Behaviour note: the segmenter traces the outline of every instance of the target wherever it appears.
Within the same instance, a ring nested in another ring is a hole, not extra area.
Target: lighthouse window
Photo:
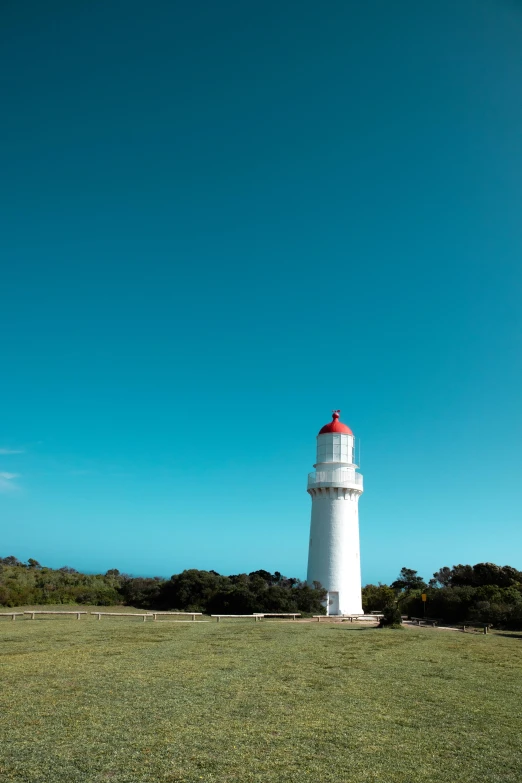
[[[340,450],[341,436],[339,435],[334,435],[332,441],[333,448],[333,452],[332,456],[334,461],[339,459],[340,457]]]

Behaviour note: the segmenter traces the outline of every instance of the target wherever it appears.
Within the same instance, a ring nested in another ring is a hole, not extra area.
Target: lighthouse
[[[360,544],[358,514],[358,500],[363,491],[363,476],[356,472],[354,441],[354,436],[350,428],[340,421],[340,409],[332,412],[332,421],[322,427],[317,436],[317,453],[315,471],[308,475],[308,491],[312,502],[307,581],[310,585],[317,580],[327,591],[327,614],[334,615],[363,614],[361,590]]]

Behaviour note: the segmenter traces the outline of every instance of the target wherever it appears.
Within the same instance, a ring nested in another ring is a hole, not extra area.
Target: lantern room
[[[315,467],[327,464],[331,468],[343,465],[349,465],[353,466],[355,462],[354,444],[355,440],[352,431],[344,424],[339,419],[340,413],[339,409],[332,412],[332,422],[322,427],[317,437],[317,461]]]

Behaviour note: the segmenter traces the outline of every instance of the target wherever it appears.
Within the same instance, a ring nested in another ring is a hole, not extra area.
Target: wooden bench
[[[218,623],[221,618],[244,618],[253,619],[257,622],[258,620],[263,618],[259,615],[252,614],[248,615],[238,615],[212,614],[211,617],[215,617]]]
[[[40,610],[29,610],[24,612],[24,614],[30,614],[33,621],[36,615],[70,615],[74,614],[79,621],[82,615],[89,614],[85,611],[62,611]]]
[[[435,627],[439,624],[439,619],[430,618],[424,617],[410,617],[411,621],[415,623],[416,622],[420,627],[422,622],[428,625],[433,625],[431,626]]]
[[[254,613],[254,615],[261,618],[270,617],[291,617],[294,621],[297,617],[301,617],[300,613]]]
[[[202,612],[153,612],[153,618],[155,622],[158,616],[184,616],[191,617],[193,622],[197,616],[202,616]]]
[[[0,613],[0,617],[11,617],[12,620],[15,621],[17,616],[22,616],[26,613],[24,612],[9,612],[5,613]]]
[[[144,623],[148,617],[152,617],[152,613],[137,613],[133,612],[125,613],[96,612],[91,612],[91,614],[97,616],[97,619],[100,620],[102,616],[107,616],[130,617],[142,617]]]

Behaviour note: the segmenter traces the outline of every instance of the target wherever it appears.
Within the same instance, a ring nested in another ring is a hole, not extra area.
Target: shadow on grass
[[[376,631],[380,631],[385,630],[389,631],[404,630],[400,627],[396,628],[381,628],[377,625],[373,626],[355,626],[348,624],[341,623],[343,624],[334,624],[337,625],[341,625],[345,630],[349,630],[355,632],[370,633]]]
[[[522,639],[522,633],[508,632],[496,632],[495,635],[509,638],[514,639]]]

